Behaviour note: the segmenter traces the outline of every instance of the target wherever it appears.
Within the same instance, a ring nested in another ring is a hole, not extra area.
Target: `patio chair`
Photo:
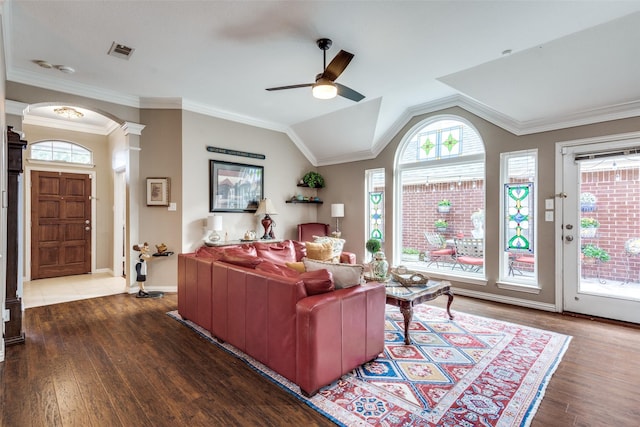
[[[463,238],[459,239],[454,239],[456,253],[455,258],[456,262],[452,268],[459,266],[464,271],[478,272],[482,269],[484,264],[483,249],[483,239],[473,238]]]
[[[509,254],[509,269],[508,274],[515,277],[515,274],[523,275],[523,269],[530,271],[533,267],[535,263],[535,257],[527,252],[526,253],[522,253],[511,251]]]
[[[439,261],[446,262],[453,260],[453,255],[455,254],[455,250],[451,247],[447,247],[446,241],[440,233],[434,232],[425,232],[424,235],[428,245],[428,261],[427,267],[435,262],[437,269],[440,266]]]

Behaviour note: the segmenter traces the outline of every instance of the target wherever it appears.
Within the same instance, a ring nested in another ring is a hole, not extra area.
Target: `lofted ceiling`
[[[454,105],[461,106],[517,134],[640,115],[640,1],[188,1],[6,0],[1,6],[8,80],[136,107],[179,108],[286,132],[315,166],[375,157],[412,115]],[[268,87],[312,82],[323,67],[322,52],[316,45],[317,38],[330,37],[334,45],[326,52],[328,62],[342,49],[356,55],[337,81],[367,96],[359,103],[340,97],[329,100],[314,99],[309,88],[267,92]],[[107,54],[113,42],[135,49],[128,60]],[[28,110],[32,120],[50,120],[52,105]],[[72,67],[75,73],[63,73],[55,65]],[[37,59],[52,64],[54,68],[41,68]]]

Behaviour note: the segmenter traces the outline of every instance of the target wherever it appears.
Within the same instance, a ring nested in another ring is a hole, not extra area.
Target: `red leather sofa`
[[[372,283],[334,290],[313,291],[304,275],[287,271],[285,265],[273,261],[284,257],[298,259],[301,253],[291,255],[291,245],[282,253],[278,252],[280,245],[275,245],[275,257],[271,251],[262,258],[246,244],[242,248],[234,247],[214,253],[204,250],[178,256],[178,310],[181,316],[192,321],[207,330],[218,340],[227,342],[264,364],[299,386],[303,394],[310,396],[358,366],[375,358],[383,351],[384,331],[385,290],[381,283]],[[238,257],[238,251],[247,252]]]

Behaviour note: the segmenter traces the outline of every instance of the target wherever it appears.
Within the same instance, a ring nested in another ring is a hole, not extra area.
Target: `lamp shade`
[[[344,204],[331,204],[331,216],[335,218],[340,218],[344,217]]]
[[[275,209],[271,200],[267,198],[260,200],[260,202],[258,208],[255,213],[256,216],[261,215],[275,215],[278,213]]]
[[[210,215],[207,220],[207,229],[210,230],[214,230],[218,231],[222,230],[222,216],[216,215]]]

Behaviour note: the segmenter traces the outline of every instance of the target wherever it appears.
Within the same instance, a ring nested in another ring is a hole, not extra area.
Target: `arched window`
[[[396,154],[396,161],[397,227],[394,246],[402,255],[396,255],[396,261],[415,269],[426,269],[459,274],[484,276],[484,237],[485,165],[484,144],[476,130],[465,121],[456,117],[435,117],[427,120],[414,127],[405,137]]]
[[[57,140],[48,140],[33,143],[29,145],[29,159],[34,160],[56,162],[63,162],[81,164],[92,164],[92,152],[89,150],[77,144],[65,141]]]

